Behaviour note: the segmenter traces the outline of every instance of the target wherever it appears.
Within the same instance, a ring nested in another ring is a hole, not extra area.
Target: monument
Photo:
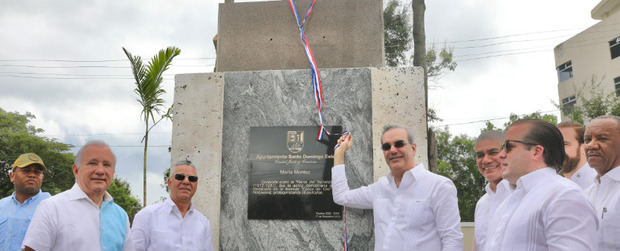
[[[334,139],[315,140],[319,125],[312,88],[311,72],[308,68],[296,24],[286,1],[236,3],[229,1],[220,5],[217,72],[175,75],[174,109],[171,160],[189,159],[197,166],[200,184],[194,200],[195,206],[211,220],[214,244],[217,250],[341,250],[344,241],[342,208],[329,201]],[[380,133],[386,123],[397,123],[413,127],[418,147],[416,162],[426,162],[426,142],[423,73],[420,68],[383,68],[382,2],[374,0],[318,0],[306,30],[323,79],[323,121],[335,133],[346,130],[353,133],[355,142],[346,159],[349,185],[353,188],[369,184],[388,172],[380,146]],[[351,250],[371,250],[374,244],[372,210],[347,209],[348,244]],[[280,48],[257,44],[257,49],[245,48],[242,54],[224,52],[253,43],[235,40],[244,34],[252,34],[252,30],[278,37],[284,46]],[[363,43],[361,36],[352,41],[325,36],[325,42],[311,43],[324,34],[334,34],[347,29],[352,29],[367,36],[376,50],[350,49]],[[367,19],[368,25],[355,26],[350,22],[333,22],[326,13],[336,13],[359,20]],[[231,30],[223,30],[223,23],[246,22],[246,18],[252,21]],[[265,54],[263,59],[257,60],[258,50],[271,50],[278,53],[272,58]],[[310,1],[296,1],[300,14],[304,12]],[[360,57],[356,54],[372,54],[363,61],[347,60]]]

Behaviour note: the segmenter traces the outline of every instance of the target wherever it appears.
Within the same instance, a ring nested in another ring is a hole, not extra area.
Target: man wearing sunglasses
[[[46,168],[41,158],[36,153],[24,153],[19,156],[11,167],[9,174],[10,180],[14,185],[14,190],[13,194],[0,200],[0,250],[12,251],[21,249],[21,244],[23,240],[30,221],[37,207],[42,200],[50,197],[49,193],[40,191],[44,174]]]
[[[566,158],[561,169],[560,174],[576,183],[583,189],[585,189],[592,185],[597,174],[595,170],[588,165],[585,153],[584,134],[585,129],[581,124],[574,122],[563,122],[557,125],[562,134],[564,139],[564,145],[566,153]]]
[[[474,218],[475,226],[475,235],[474,250],[483,251],[485,246],[487,230],[489,225],[493,224],[489,219],[494,213],[498,206],[510,195],[510,191],[508,181],[502,179],[501,159],[499,158],[501,145],[503,141],[503,133],[496,131],[483,132],[478,138],[475,145],[476,162],[480,173],[484,176],[488,183],[485,187],[486,193],[478,201],[475,208],[475,214]]]
[[[368,209],[373,209],[375,232],[375,250],[389,250],[393,251],[404,250],[463,250],[462,234],[460,230],[460,219],[455,185],[447,178],[431,173],[421,164],[415,165],[414,160],[416,149],[412,134],[403,126],[388,125],[384,128],[381,140],[384,157],[390,169],[390,173],[373,184],[350,190],[346,179],[344,161],[345,152],[349,149],[352,143],[352,134],[345,135],[340,138],[334,154],[334,166],[332,170],[332,190],[335,203],[349,207]]]
[[[127,214],[121,207],[114,203],[113,199],[107,191],[113,180],[115,169],[116,158],[108,145],[102,141],[88,141],[78,152],[72,169],[76,182],[72,188],[42,201],[35,212],[22,245],[26,251],[34,250],[41,251],[51,250],[55,251],[66,250],[133,250],[133,246],[129,237],[130,226]]]
[[[564,141],[561,132],[553,125],[542,120],[517,120],[507,128],[504,142],[500,156],[502,167],[502,175],[509,183],[512,190],[511,194],[496,210],[491,220],[494,224],[489,226],[485,250],[595,250],[595,239],[598,222],[595,216],[594,209],[585,196],[581,188],[573,182],[557,174],[560,169],[565,158]]]
[[[615,250],[620,250],[620,167],[620,125],[620,117],[614,116],[602,116],[595,119],[587,126],[584,137],[587,160],[590,166],[596,170],[598,175],[595,179],[594,184],[587,189],[586,193],[596,209],[596,215],[600,222],[600,226],[598,230],[596,242],[598,249],[602,251]]]
[[[213,245],[211,239],[210,223],[206,217],[193,207],[191,200],[197,189],[197,184],[198,178],[195,166],[189,161],[184,160],[177,162],[171,171],[170,177],[167,181],[168,187],[170,194],[169,198],[163,202],[148,206],[138,212],[134,219],[132,229],[132,238],[136,251],[140,251],[147,250],[151,251],[186,250],[198,250],[209,251],[213,250]]]

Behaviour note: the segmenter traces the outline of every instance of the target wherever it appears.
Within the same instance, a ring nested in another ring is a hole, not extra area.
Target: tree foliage
[[[581,90],[576,91],[576,94],[578,101],[574,106],[565,106],[557,105],[561,110],[563,114],[571,120],[582,124],[595,118],[604,115],[613,115],[620,116],[620,98],[614,93],[605,94],[602,87],[602,79],[598,80],[594,76],[589,84],[584,83]]]
[[[392,67],[412,64],[414,60],[414,55],[411,55],[408,62],[406,55],[411,46],[413,36],[412,31],[412,24],[410,23],[409,10],[397,0],[390,0],[387,4],[383,12],[384,26],[384,41],[386,65]],[[438,78],[446,71],[453,71],[457,68],[457,63],[453,61],[453,55],[452,50],[446,47],[438,49],[433,46],[427,49],[425,45],[423,50],[426,50],[426,54],[421,56],[425,64],[428,78],[432,80]]]
[[[401,6],[398,0],[390,0],[383,12],[384,28],[384,43],[385,49],[386,65],[393,67],[406,64],[406,59],[405,52],[410,49],[411,35],[411,26],[409,22],[409,17],[407,9]]]
[[[114,199],[114,202],[123,208],[129,216],[130,222],[132,222],[135,215],[141,208],[139,201],[131,195],[131,190],[128,182],[119,178],[114,178],[112,183],[107,190]]]
[[[20,154],[30,152],[34,152],[42,158],[47,168],[42,185],[42,190],[50,193],[55,194],[68,189],[74,184],[74,177],[71,168],[74,159],[73,154],[69,152],[71,145],[58,142],[54,139],[51,139],[37,135],[44,131],[30,124],[30,121],[36,117],[30,113],[22,114],[15,112],[7,112],[0,108],[0,196],[3,197],[9,196],[13,191],[13,185],[10,181],[8,174],[11,166]]]
[[[147,65],[144,65],[140,56],[134,56],[123,47],[123,50],[130,62],[136,86],[134,93],[138,95],[138,101],[142,107],[141,115],[145,124],[144,146],[143,157],[143,206],[146,206],[147,196],[146,190],[147,155],[149,132],[158,122],[165,118],[171,118],[170,116],[172,107],[170,107],[164,115],[157,121],[155,121],[155,113],[159,115],[165,102],[161,97],[166,91],[160,86],[163,79],[163,74],[169,67],[174,57],[180,55],[180,49],[174,47],[170,47],[160,50],[151,60]],[[152,126],[148,126],[150,121],[154,122]]]
[[[473,221],[476,202],[485,192],[484,187],[486,183],[485,179],[479,172],[477,168],[474,149],[476,140],[465,135],[455,136],[451,135],[447,128],[443,129],[435,129],[436,137],[437,141],[438,155],[437,173],[451,179],[454,183],[457,189],[459,208],[462,221]]]
[[[58,142],[54,139],[51,139],[37,135],[44,131],[30,124],[31,120],[36,118],[31,113],[21,114],[14,112],[7,112],[0,108],[0,199],[12,194],[14,189],[8,174],[10,167],[18,156],[23,153],[31,152],[35,153],[41,157],[46,166],[47,170],[45,171],[41,190],[49,193],[53,195],[69,189],[75,184],[75,178],[72,171],[72,166],[76,157],[70,151],[72,145]],[[108,191],[113,197],[115,202],[125,210],[131,218],[140,208],[137,199],[131,196],[129,185],[127,182],[115,178]]]

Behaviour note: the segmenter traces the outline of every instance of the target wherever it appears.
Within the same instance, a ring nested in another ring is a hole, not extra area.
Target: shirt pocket
[[[55,246],[66,247],[79,247],[78,244],[78,239],[80,238],[76,238],[77,229],[76,225],[72,223],[67,223],[69,224],[62,224],[59,229],[60,230],[58,235],[57,236],[61,238],[57,238],[58,242]]]
[[[430,202],[424,199],[413,199],[408,203],[407,214],[406,216],[408,220],[409,226],[414,226],[417,228],[421,228],[421,230],[424,230],[430,226],[434,226],[434,221],[435,219],[430,206]]]
[[[620,247],[620,214],[619,210],[614,212],[609,212],[605,214],[600,227],[601,231],[602,242],[603,248],[602,250],[616,250],[616,248]]]

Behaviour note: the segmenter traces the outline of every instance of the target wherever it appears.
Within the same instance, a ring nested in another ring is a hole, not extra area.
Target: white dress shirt
[[[579,185],[584,190],[594,183],[597,174],[596,170],[590,167],[588,163],[586,163],[580,168],[571,176],[571,180]]]
[[[168,251],[172,250],[179,251],[212,251],[213,247],[209,220],[191,205],[184,218],[175,203],[169,198],[162,202],[146,207],[137,213],[134,219],[132,229],[132,238],[136,251],[141,251],[145,250],[154,251]]]
[[[596,214],[600,222],[600,226],[598,230],[597,240],[598,246],[598,250],[602,251],[613,250],[620,250],[620,167],[616,167],[600,177],[600,182],[596,182],[585,191],[596,210]]]
[[[486,241],[488,225],[490,224],[490,219],[499,205],[510,195],[511,190],[507,180],[501,180],[496,187],[496,193],[491,189],[489,184],[485,185],[486,194],[480,198],[476,205],[474,218],[475,226],[475,244],[476,250],[481,251],[485,250],[484,247]]]
[[[460,218],[458,209],[457,194],[455,186],[449,179],[432,173],[425,169],[423,165],[419,165],[404,173],[399,188],[396,187],[393,176],[389,174],[371,185],[349,190],[344,165],[338,165],[332,168],[332,190],[335,203],[348,207],[368,209],[373,209],[375,232],[375,250],[397,251],[402,250],[463,250],[462,233],[460,229]]]
[[[129,237],[129,222],[128,217],[124,210],[114,203],[112,197],[106,192],[101,207],[94,203],[80,188],[77,183],[72,188],[42,201],[37,208],[25,236],[22,247],[27,246],[37,251],[65,251],[69,250],[82,251],[100,250],[104,251],[113,250],[133,250],[133,246]]]
[[[492,219],[495,224],[489,225],[485,250],[509,250],[522,251],[569,250],[582,251],[595,250],[596,231],[598,224],[593,207],[588,201],[583,191],[573,182],[557,174],[553,168],[543,168],[519,177],[516,183],[516,188],[511,194],[497,209]]]

